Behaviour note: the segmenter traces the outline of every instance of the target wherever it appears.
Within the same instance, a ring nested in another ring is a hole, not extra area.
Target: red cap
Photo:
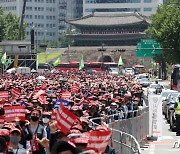
[[[43,112],[43,115],[49,116],[52,115],[48,112]]]
[[[21,135],[21,131],[19,129],[15,128],[10,130],[10,135],[11,133],[16,131],[17,132]]]
[[[106,131],[108,129],[104,126],[100,125],[96,127],[96,130],[102,131]]]
[[[74,141],[75,144],[87,144],[89,139],[89,133],[83,133],[80,138],[75,138]]]
[[[76,129],[81,131],[82,130],[82,126],[79,124],[72,126],[72,129]]]
[[[9,130],[5,129],[0,129],[0,136],[9,136]]]
[[[6,129],[10,130],[15,128],[15,125],[12,123],[5,123],[3,126],[3,128],[8,128]]]

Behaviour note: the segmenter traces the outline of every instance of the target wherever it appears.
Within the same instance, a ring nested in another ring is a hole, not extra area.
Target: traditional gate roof
[[[91,14],[77,19],[69,20],[67,22],[75,26],[114,26],[125,25],[129,25],[141,23],[149,24],[150,23],[150,19],[148,19],[148,17],[142,15],[137,12],[112,12],[104,13],[100,12],[96,12]]]

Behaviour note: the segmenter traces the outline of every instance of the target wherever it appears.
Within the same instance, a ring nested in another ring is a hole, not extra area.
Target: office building
[[[83,16],[90,14],[92,12],[133,12],[135,11],[140,13],[146,16],[150,16],[156,12],[158,5],[163,3],[163,0],[83,0]]]
[[[24,22],[26,23],[27,27],[25,31],[26,31],[26,40],[30,40],[30,32],[33,27],[34,27],[35,31],[35,43],[40,43],[44,40],[49,41],[55,40],[56,41],[58,40],[61,33],[65,33],[68,27],[68,25],[65,21],[69,19],[71,19],[78,18],[82,16],[82,7],[83,1],[81,0],[26,0],[26,6]],[[21,17],[23,5],[23,0],[0,0],[0,5],[3,9],[5,13],[6,13],[10,12],[19,17]]]

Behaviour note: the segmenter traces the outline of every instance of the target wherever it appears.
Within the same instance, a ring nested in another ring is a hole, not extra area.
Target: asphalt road
[[[163,134],[161,138],[160,138],[156,141],[149,141],[145,146],[145,148],[142,148],[142,154],[180,154],[180,148],[177,148],[177,145],[176,148],[174,148],[172,147],[175,140],[176,142],[179,138],[179,145],[180,143],[180,136],[176,136],[176,133],[171,131],[170,129],[169,131],[169,125],[166,121],[164,117],[163,122],[163,127],[162,127],[163,129],[162,134]]]
[[[174,140],[175,141],[179,140],[179,145],[180,143],[180,136],[176,136],[176,132],[172,132],[169,128],[169,124],[167,122],[165,118],[163,118],[162,126],[163,130],[162,133],[162,137],[158,138],[158,140],[156,141],[148,141],[148,142],[142,149],[142,154],[180,154],[180,146],[178,149],[177,146],[174,148],[173,147]],[[167,81],[163,81],[165,82],[160,82],[167,88],[169,88],[169,82]],[[147,94],[146,91],[146,89],[144,89],[145,96]]]

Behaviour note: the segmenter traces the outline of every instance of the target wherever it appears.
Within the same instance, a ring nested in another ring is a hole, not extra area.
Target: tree
[[[161,45],[162,48],[164,48],[164,52],[161,58],[165,60],[167,62],[171,64],[174,63],[180,63],[180,3],[176,0],[172,2],[167,1],[164,5],[159,6],[156,14],[152,16],[152,23],[148,29],[147,32],[151,34],[153,38],[157,40]]]
[[[0,10],[0,24],[1,32],[0,36],[1,34],[1,39],[4,40],[16,40],[18,39],[19,27],[20,18],[16,16],[11,13],[5,14],[4,13],[1,7]],[[25,38],[25,33],[24,33],[22,38]],[[24,25],[24,30],[25,28],[25,23]]]

